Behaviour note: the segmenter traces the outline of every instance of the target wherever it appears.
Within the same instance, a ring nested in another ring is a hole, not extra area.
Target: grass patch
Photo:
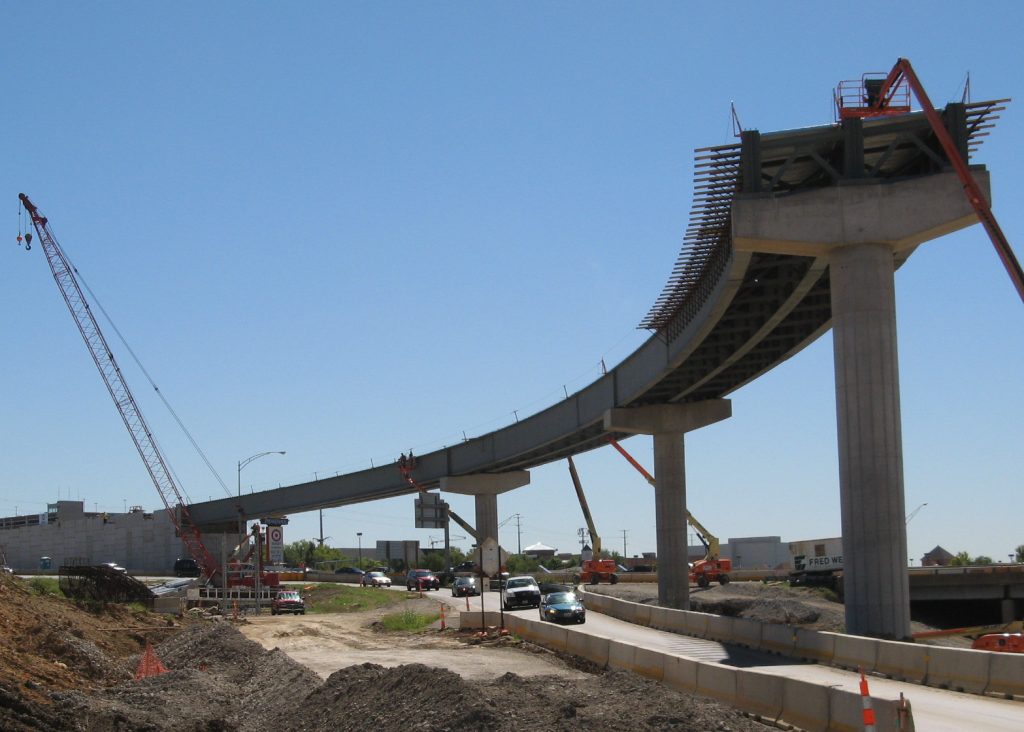
[[[303,586],[300,591],[306,601],[306,613],[337,613],[366,611],[402,603],[405,599],[404,593],[400,593],[379,589],[325,583]]]
[[[64,596],[59,586],[59,579],[48,577],[34,577],[29,582],[29,588],[36,594],[42,596],[52,595],[55,596]]]
[[[436,613],[418,613],[408,608],[399,613],[384,616],[381,620],[381,625],[386,631],[420,632],[437,620],[440,616]]]

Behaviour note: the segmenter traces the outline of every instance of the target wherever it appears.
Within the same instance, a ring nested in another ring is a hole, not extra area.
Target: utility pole
[[[621,530],[623,541],[623,556],[624,560],[628,556],[626,550],[627,545],[626,541],[627,537],[627,529]]]
[[[521,537],[520,514],[516,512],[515,516],[517,525],[517,545],[518,549],[517,554],[522,555],[521,541]]]
[[[324,543],[323,525],[322,512],[322,508],[319,511],[319,540],[318,538],[320,548],[322,548]]]
[[[587,532],[587,528],[582,527],[577,530],[577,532],[581,546],[581,554],[585,544]]]

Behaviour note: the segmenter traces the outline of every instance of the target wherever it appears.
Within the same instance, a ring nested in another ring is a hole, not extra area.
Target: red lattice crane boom
[[[840,118],[858,117],[865,118],[910,112],[910,91],[916,97],[938,141],[950,162],[963,187],[964,193],[986,231],[1020,298],[1024,302],[1024,272],[981,189],[931,101],[908,59],[900,57],[884,79],[872,79],[862,78],[859,92],[854,97],[848,91],[855,82],[842,82],[836,92],[836,102]]]
[[[201,567],[204,577],[212,580],[219,571],[219,566],[203,543],[198,528],[193,524],[185,502],[157,445],[129,387],[86,300],[75,275],[75,271],[50,230],[47,218],[41,215],[35,206],[23,192],[18,196],[31,219],[57,285],[109,392],[158,491],[171,520],[191,555]]]

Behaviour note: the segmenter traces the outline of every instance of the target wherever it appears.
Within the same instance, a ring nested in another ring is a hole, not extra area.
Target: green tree
[[[1018,563],[1024,563],[1024,544],[1016,546],[1015,553],[1015,561]]]
[[[421,565],[421,568],[429,569],[434,572],[442,571],[444,568],[444,557],[443,552],[432,552],[424,555]]]
[[[315,541],[304,539],[286,545],[284,549],[284,556],[285,564],[289,566],[297,566],[304,563],[308,568],[314,568],[318,562],[339,561],[347,559],[340,550],[325,545],[321,546]]]
[[[972,560],[972,564],[978,566],[985,566],[993,564],[992,558],[984,555],[979,555]]]
[[[536,558],[522,555],[513,555],[508,558],[506,565],[510,574],[526,574],[536,572],[539,564]]]
[[[962,551],[956,554],[950,561],[950,566],[969,566],[971,563],[971,558],[968,552]]]

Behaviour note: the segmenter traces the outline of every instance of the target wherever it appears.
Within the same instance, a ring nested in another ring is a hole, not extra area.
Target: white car
[[[366,572],[362,577],[361,582],[362,586],[377,587],[391,587],[392,581],[387,575],[382,572],[376,571]]]
[[[529,576],[509,577],[502,588],[501,595],[503,609],[507,610],[516,607],[540,607],[541,595],[539,585],[533,577]]]

